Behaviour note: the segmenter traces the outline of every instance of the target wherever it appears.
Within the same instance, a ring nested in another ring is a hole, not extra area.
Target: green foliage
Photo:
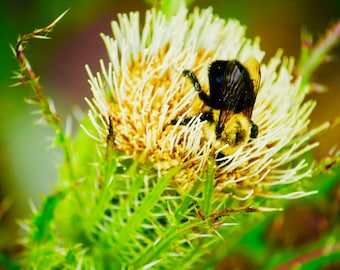
[[[88,156],[87,160],[83,157],[79,158],[82,164],[76,164],[76,168],[85,166],[93,169],[88,169],[81,180],[62,188],[62,192],[46,198],[42,209],[33,219],[33,238],[27,238],[30,254],[30,264],[33,268],[74,267],[80,263],[79,258],[84,257],[83,266],[99,269],[112,269],[129,268],[134,269],[155,263],[165,266],[188,263],[186,254],[195,252],[196,256],[192,257],[191,264],[200,257],[196,249],[199,242],[193,230],[201,231],[198,225],[203,223],[195,214],[192,207],[182,208],[182,197],[172,190],[168,190],[169,182],[178,169],[170,170],[168,174],[158,177],[149,170],[135,162],[116,153],[108,163],[96,164],[97,155]],[[189,206],[195,203],[194,197],[184,196],[185,205]],[[109,165],[113,173],[106,179],[102,178]],[[56,250],[61,250],[68,255],[61,258]]]
[[[40,212],[36,215],[32,221],[33,225],[33,226],[37,229],[32,232],[32,236],[34,240],[35,241],[39,244],[43,242],[52,238],[52,232],[50,226],[50,225],[54,218],[54,212],[56,207],[64,197],[62,193],[58,193],[60,194],[50,196],[46,198],[42,207],[41,212]]]

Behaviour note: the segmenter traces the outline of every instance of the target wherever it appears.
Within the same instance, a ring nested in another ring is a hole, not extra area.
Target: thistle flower
[[[120,14],[118,22],[112,22],[113,37],[102,35],[109,57],[110,62],[106,66],[101,60],[101,72],[94,76],[88,67],[89,80],[94,98],[88,102],[90,106],[89,116],[98,133],[94,136],[104,144],[137,160],[143,159],[161,174],[176,166],[180,166],[179,173],[172,179],[172,186],[180,193],[187,192],[204,173],[210,161],[216,159],[218,153],[228,146],[221,144],[214,144],[213,139],[205,134],[204,129],[208,122],[200,120],[200,113],[204,107],[190,81],[181,74],[186,69],[194,70],[205,92],[209,95],[208,72],[209,64],[215,60],[237,59],[242,63],[251,56],[261,62],[265,54],[259,47],[259,39],[251,40],[245,37],[245,27],[235,20],[226,21],[214,15],[211,8],[203,10],[195,9],[191,15],[184,6],[168,21],[163,14],[155,10],[147,11],[144,28],[140,29],[139,13]],[[304,101],[309,87],[302,87],[300,78],[293,77],[294,59],[285,57],[280,50],[267,64],[261,63],[261,83],[251,119],[260,127],[257,138],[240,146],[235,152],[220,159],[216,164],[213,186],[217,198],[231,198],[241,200],[258,197],[282,198],[295,198],[313,193],[300,190],[290,191],[285,190],[289,185],[311,176],[312,168],[303,155],[317,146],[317,142],[309,143],[312,137],[328,126],[325,124],[313,130],[308,129],[309,117],[316,104],[313,100]],[[192,117],[189,124],[183,125],[179,122],[188,117]],[[107,142],[112,129],[114,144]],[[178,119],[177,124],[172,124],[173,119]]]

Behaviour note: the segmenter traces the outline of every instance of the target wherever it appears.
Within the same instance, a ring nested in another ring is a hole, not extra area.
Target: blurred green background
[[[13,88],[8,87],[17,81],[11,79],[12,71],[17,69],[17,64],[8,45],[14,45],[19,34],[30,33],[33,29],[46,26],[65,10],[72,8],[51,34],[52,40],[35,40],[30,42],[26,52],[34,69],[41,77],[41,82],[46,92],[54,101],[58,111],[63,118],[74,113],[76,108],[80,108],[86,113],[87,108],[83,97],[91,97],[84,65],[89,64],[94,72],[99,71],[99,58],[106,59],[105,49],[98,33],[111,34],[110,21],[116,19],[117,13],[138,10],[143,13],[149,6],[143,1],[131,0],[119,1],[99,0],[95,1],[85,0],[80,1],[72,0],[47,1],[39,0],[5,0],[0,3],[0,118],[1,123],[0,142],[0,250],[10,250],[17,235],[15,219],[30,216],[30,199],[38,206],[42,195],[52,191],[57,179],[58,164],[62,161],[61,151],[51,147],[53,140],[53,133],[50,128],[41,125],[33,126],[39,117],[31,113],[39,108],[24,103],[24,99],[32,96],[32,91],[27,85]],[[192,4],[202,7],[213,6],[215,13],[225,18],[232,17],[239,20],[248,27],[247,35],[251,37],[260,36],[262,48],[266,51],[265,63],[279,48],[283,48],[286,55],[298,57],[300,49],[300,34],[303,26],[313,33],[316,39],[322,35],[330,24],[340,19],[340,0],[262,1],[224,1],[220,0],[210,1],[200,0]],[[316,82],[325,84],[329,91],[320,95],[313,94],[309,97],[318,100],[318,106],[312,117],[312,127],[340,115],[339,105],[340,101],[340,45],[332,51],[334,61],[321,67],[314,76]],[[325,155],[331,146],[339,142],[340,130],[338,126],[321,137],[322,146],[314,153],[319,157]],[[73,125],[77,129],[76,120]]]

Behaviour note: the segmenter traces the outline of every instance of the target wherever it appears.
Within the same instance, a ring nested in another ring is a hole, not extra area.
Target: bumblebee
[[[199,82],[194,72],[190,70],[184,70],[183,75],[190,79],[199,97],[209,109],[202,112],[200,118],[201,121],[208,121],[204,131],[208,139],[212,137],[216,148],[223,149],[217,156],[229,155],[235,152],[238,147],[252,139],[256,138],[258,134],[258,127],[251,119],[252,113],[259,87],[261,78],[259,62],[254,58],[250,58],[243,64],[236,60],[218,60],[211,63],[208,72],[210,91],[210,95],[203,91]],[[185,118],[183,124],[189,123],[190,118]],[[176,124],[176,121],[171,122]]]

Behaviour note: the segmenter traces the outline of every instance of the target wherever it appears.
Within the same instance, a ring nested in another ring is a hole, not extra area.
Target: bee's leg
[[[187,117],[183,119],[180,123],[180,125],[186,125],[190,122],[193,117]],[[179,119],[174,119],[172,120],[171,120],[170,124],[173,125],[177,124],[179,121]]]
[[[214,122],[214,118],[213,111],[211,110],[207,111],[203,111],[201,114],[200,119],[202,121],[207,121],[211,123]]]
[[[224,158],[225,156],[223,153],[219,152],[216,157],[217,160]],[[221,161],[216,161],[219,163],[221,163]]]
[[[256,124],[255,125],[253,121],[251,121],[251,126],[252,124],[250,132],[250,138],[254,139],[257,138],[258,134],[258,126]]]
[[[212,122],[214,121],[213,117],[213,113],[212,110],[208,110],[210,111],[203,111],[199,117],[201,122],[205,121]],[[182,120],[180,124],[181,125],[186,125],[193,119],[193,115],[192,117],[187,117]],[[172,120],[171,120],[170,124],[173,125],[177,124],[179,120],[178,119],[174,119]]]
[[[199,82],[194,72],[190,70],[184,70],[183,73],[183,75],[191,80],[195,90],[197,91],[200,98],[203,102],[209,106],[210,106],[211,102],[211,100],[209,96],[203,91]]]

